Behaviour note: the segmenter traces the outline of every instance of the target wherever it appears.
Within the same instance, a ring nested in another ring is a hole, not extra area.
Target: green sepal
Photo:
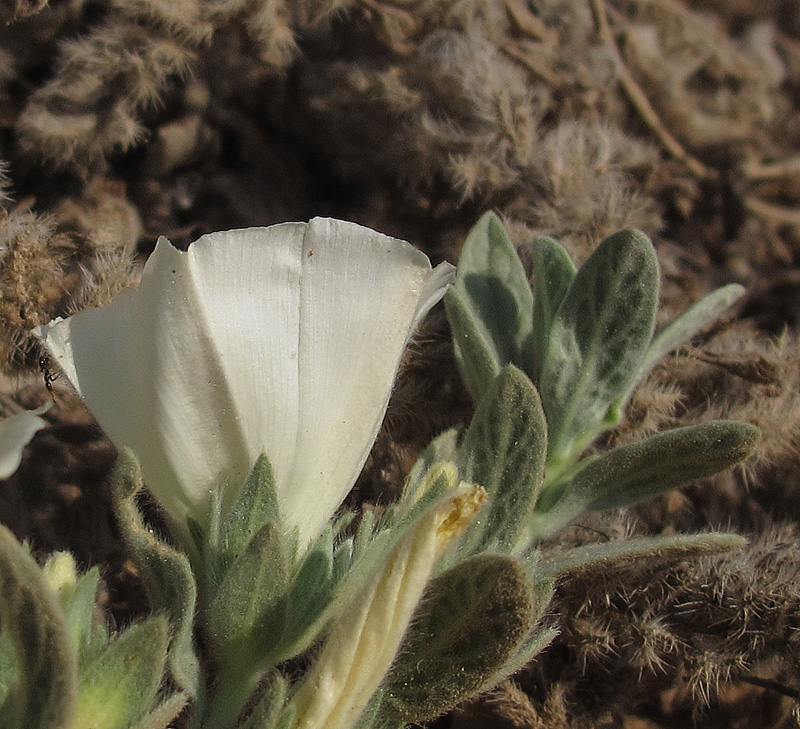
[[[508,365],[494,381],[479,405],[459,449],[459,470],[464,481],[481,485],[488,493],[489,499],[480,519],[475,520],[460,541],[457,552],[460,557],[493,549],[507,554],[520,551],[527,546],[527,526],[534,509],[543,478],[547,452],[547,426],[538,393],[529,378],[514,365]]]
[[[628,540],[620,540],[582,545],[542,559],[537,570],[537,577],[555,578],[640,560],[645,560],[649,563],[657,563],[674,562],[732,551],[746,546],[748,540],[739,535],[728,533],[687,534],[651,537],[641,537]]]
[[[533,277],[532,283],[533,297],[532,332],[530,345],[532,364],[527,372],[534,382],[538,383],[553,320],[558,309],[575,277],[577,269],[564,247],[552,238],[545,236],[539,236],[534,239],[531,252]]]
[[[443,573],[431,582],[414,616],[397,658],[383,685],[382,713],[393,719],[418,722],[437,716],[478,691],[514,653],[518,644],[531,630],[537,606],[533,602],[532,584],[526,570],[519,561],[503,555],[481,555],[465,561]]]
[[[444,300],[453,332],[456,360],[464,380],[475,401],[479,402],[485,390],[504,366],[511,362],[528,370],[530,363],[529,351],[533,308],[533,296],[525,271],[502,223],[495,213],[489,212],[483,215],[467,236],[460,255],[456,280]]]
[[[137,567],[152,610],[167,615],[170,625],[170,644],[167,663],[171,675],[178,687],[193,697],[197,695],[200,676],[199,662],[193,646],[193,629],[197,591],[194,575],[188,557],[162,540],[144,524],[135,500],[143,485],[138,461],[130,449],[122,449],[112,479],[112,496],[119,529]]]
[[[157,616],[127,629],[109,644],[105,650],[93,661],[82,669],[80,679],[80,688],[74,722],[75,727],[92,727],[98,729],[127,729],[143,718],[153,705],[160,686],[165,664],[168,645],[168,620],[162,616]]]
[[[219,538],[219,549],[227,565],[243,554],[253,537],[269,522],[280,523],[281,519],[274,476],[270,462],[266,455],[262,454],[258,459],[233,505],[220,525]]]
[[[299,654],[311,645],[318,638],[327,609],[331,603],[336,587],[346,572],[346,568],[335,571],[333,537],[333,529],[329,525],[305,553],[295,574],[292,578],[286,602],[288,606],[282,653],[286,658]]]
[[[547,418],[550,441],[550,464],[557,468],[570,463],[602,431],[616,424],[621,413],[621,405],[638,381],[644,357],[652,337],[658,301],[659,283],[658,262],[651,243],[642,232],[631,229],[616,233],[605,239],[577,273],[552,322],[540,378],[540,393]]]
[[[179,692],[172,695],[161,703],[154,709],[138,721],[132,729],[170,729],[173,722],[183,710],[189,702],[190,698],[185,692]]]
[[[15,651],[15,680],[0,711],[0,725],[9,729],[62,729],[69,726],[76,708],[78,687],[77,655],[70,638],[67,624],[57,595],[48,585],[41,570],[28,551],[5,526],[0,525],[0,621],[4,634],[10,637]]]
[[[267,522],[253,537],[242,555],[231,564],[208,608],[208,629],[229,661],[256,666],[269,663],[281,649],[287,618],[286,594],[289,586],[289,564],[281,532],[276,522]]]
[[[78,651],[79,662],[82,666],[85,661],[92,659],[96,654],[105,645],[107,636],[104,628],[98,629],[94,628],[95,605],[99,580],[99,569],[94,567],[78,578],[74,591],[63,604],[64,612],[71,640]]]
[[[460,428],[453,427],[445,431],[432,440],[415,461],[406,478],[401,499],[402,503],[412,503],[421,497],[420,488],[423,484],[428,485],[426,478],[430,470],[437,464],[444,462],[455,462],[457,458],[459,440],[464,431]]]
[[[648,349],[643,362],[640,376],[644,376],[661,358],[693,336],[699,331],[714,321],[729,307],[739,299],[745,292],[744,287],[738,284],[730,284],[712,292],[696,303],[669,325],[654,338]]]
[[[42,570],[45,580],[57,596],[62,607],[71,641],[78,654],[79,669],[88,660],[92,660],[96,653],[105,647],[108,637],[106,628],[102,623],[95,625],[95,605],[99,581],[99,569],[95,567],[79,577],[74,556],[67,552],[56,552],[49,556]]]

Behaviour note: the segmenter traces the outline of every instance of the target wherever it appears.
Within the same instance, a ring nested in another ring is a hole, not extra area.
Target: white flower
[[[18,468],[21,462],[23,450],[37,432],[47,426],[46,422],[39,416],[48,410],[52,403],[48,403],[32,411],[22,412],[0,421],[0,479],[9,478]]]
[[[85,311],[37,332],[113,442],[132,448],[140,460],[146,484],[175,519],[189,517],[206,524],[214,490],[224,488],[223,509],[228,509],[259,455],[265,452],[273,465],[284,525],[298,527],[301,545],[315,538],[350,490],[377,435],[403,349],[415,326],[444,293],[455,271],[446,263],[432,270],[427,257],[409,244],[352,223],[318,218],[311,221],[208,234],[181,253],[162,237],[145,267],[138,290],[128,288],[107,306]]]

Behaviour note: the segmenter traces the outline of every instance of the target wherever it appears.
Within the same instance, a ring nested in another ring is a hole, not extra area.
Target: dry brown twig
[[[796,175],[800,175],[800,154],[777,162],[766,163],[759,161],[749,161],[742,166],[741,171],[746,178],[751,181],[769,180],[784,177]]]
[[[598,35],[605,45],[614,63],[620,84],[632,104],[643,120],[658,138],[669,154],[686,165],[693,174],[703,179],[716,178],[716,173],[687,151],[674,135],[669,131],[624,62],[610,28],[606,11],[604,0],[590,0]]]
[[[749,195],[744,197],[743,201],[746,208],[751,212],[761,217],[777,224],[800,225],[800,209],[796,208],[789,208],[769,203],[753,195]]]

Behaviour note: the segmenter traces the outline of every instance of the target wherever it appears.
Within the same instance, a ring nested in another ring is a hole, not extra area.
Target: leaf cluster
[[[505,435],[511,422],[536,424],[542,463],[528,477],[532,494],[529,504],[506,511],[522,514],[526,531],[518,531],[516,551],[552,534],[583,512],[629,505],[732,466],[751,453],[758,439],[758,429],[742,422],[716,421],[655,434],[641,441],[598,454],[586,452],[599,435],[620,424],[633,390],[659,359],[718,317],[743,292],[739,285],[726,286],[704,298],[658,334],[654,334],[659,285],[659,267],[651,242],[638,230],[621,231],[605,239],[579,270],[566,252],[553,238],[539,237],[532,242],[533,282],[529,280],[501,221],[490,212],[482,218],[465,241],[456,282],[446,298],[458,366],[479,409],[454,458],[466,468],[465,477],[487,477],[474,466],[498,457],[497,438]],[[519,467],[511,467],[503,491],[522,476]],[[515,392],[504,392],[504,382],[516,381]],[[479,427],[486,433],[479,437],[474,434]]]
[[[2,623],[0,634],[0,724],[11,729],[61,729],[72,726],[91,726],[100,729],[166,729],[187,703],[189,695],[182,691],[161,694],[169,636],[168,620],[157,614],[112,636],[94,617],[99,575],[97,567],[78,577],[72,556],[65,553],[52,555],[43,569],[38,566],[26,548],[17,541],[8,529],[0,526],[0,616]]]

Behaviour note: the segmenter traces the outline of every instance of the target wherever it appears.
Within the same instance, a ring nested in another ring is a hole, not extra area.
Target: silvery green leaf
[[[433,718],[480,690],[515,651],[518,644],[531,628],[537,606],[533,604],[532,587],[526,570],[514,558],[498,555],[481,555],[463,562],[432,580],[415,614],[400,651],[383,685],[382,714],[408,722]]]
[[[584,511],[605,509],[630,505],[656,496],[669,490],[717,473],[737,464],[753,452],[760,436],[759,429],[749,424],[735,421],[713,421],[708,423],[680,428],[654,435],[642,441],[626,445],[592,458],[569,479],[560,485],[561,499],[551,505],[549,512],[536,515],[535,534],[539,538],[551,534]]]
[[[726,533],[706,533],[704,534],[684,534],[659,537],[647,537],[590,544],[574,548],[542,559],[537,572],[537,577],[541,576],[555,579],[561,576],[637,560],[654,561],[658,563],[680,561],[684,559],[701,557],[739,549],[747,544],[747,540],[739,535]]]
[[[542,368],[540,390],[550,437],[549,463],[559,466],[574,459],[599,432],[615,424],[619,414],[619,403],[627,397],[637,382],[645,353],[652,337],[658,300],[659,278],[657,258],[649,239],[639,231],[631,229],[618,232],[604,240],[577,273],[553,320]]]
[[[77,701],[78,677],[76,651],[70,640],[66,622],[58,598],[45,581],[41,570],[29,553],[5,526],[0,525],[0,618],[4,631],[12,640],[16,655],[16,681],[0,712],[0,721],[5,729],[60,729],[71,724]]]
[[[712,292],[696,303],[655,337],[649,347],[642,366],[642,375],[646,374],[661,358],[686,341],[706,326],[716,320],[721,314],[744,294],[745,288],[738,284],[730,284]]]
[[[143,487],[138,461],[132,451],[122,448],[112,479],[113,503],[119,528],[138,569],[152,609],[164,613],[169,618],[171,640],[167,662],[171,674],[177,685],[191,696],[195,696],[198,690],[200,670],[193,643],[194,620],[197,591],[194,575],[187,557],[162,540],[144,524],[135,502],[135,496]]]
[[[539,236],[534,239],[532,249],[532,270],[533,306],[531,340],[532,366],[528,373],[534,381],[538,382],[553,319],[576,274],[576,268],[566,250],[555,239],[545,236]]]
[[[496,673],[490,677],[480,689],[480,691],[488,690],[522,668],[532,660],[551,643],[558,633],[556,628],[543,622],[547,609],[555,592],[555,585],[552,580],[537,573],[534,576],[537,581],[533,586],[532,591],[534,610],[531,617],[531,626],[527,634],[518,643],[514,651]]]
[[[506,552],[517,551],[527,545],[527,526],[542,483],[547,452],[547,427],[538,393],[529,378],[514,365],[508,365],[495,380],[481,401],[459,448],[459,461],[461,476],[467,482],[480,484],[488,493],[489,501],[480,518],[473,523],[459,544],[458,555],[476,554],[491,548]]]
[[[501,220],[493,212],[485,214],[471,230],[464,244],[459,261],[456,280],[445,298],[445,302],[453,331],[457,362],[468,388],[476,401],[480,400],[486,387],[506,364],[512,363],[529,370],[530,362],[529,352],[533,307],[533,295],[522,264]]]
[[[141,719],[152,706],[160,685],[166,658],[168,642],[168,621],[161,615],[129,628],[112,641],[96,659],[81,669],[80,687],[73,727],[97,727],[101,729],[127,729]]]
[[[372,697],[353,728],[354,729],[390,729],[403,729],[404,723],[391,722],[387,727],[382,720],[380,714],[380,710],[383,699],[383,691],[378,689]]]
[[[484,391],[499,372],[504,363],[499,352],[495,348],[480,316],[472,307],[466,294],[453,285],[444,299],[445,306],[452,333],[455,359],[462,378],[468,390],[476,402],[480,400]]]

